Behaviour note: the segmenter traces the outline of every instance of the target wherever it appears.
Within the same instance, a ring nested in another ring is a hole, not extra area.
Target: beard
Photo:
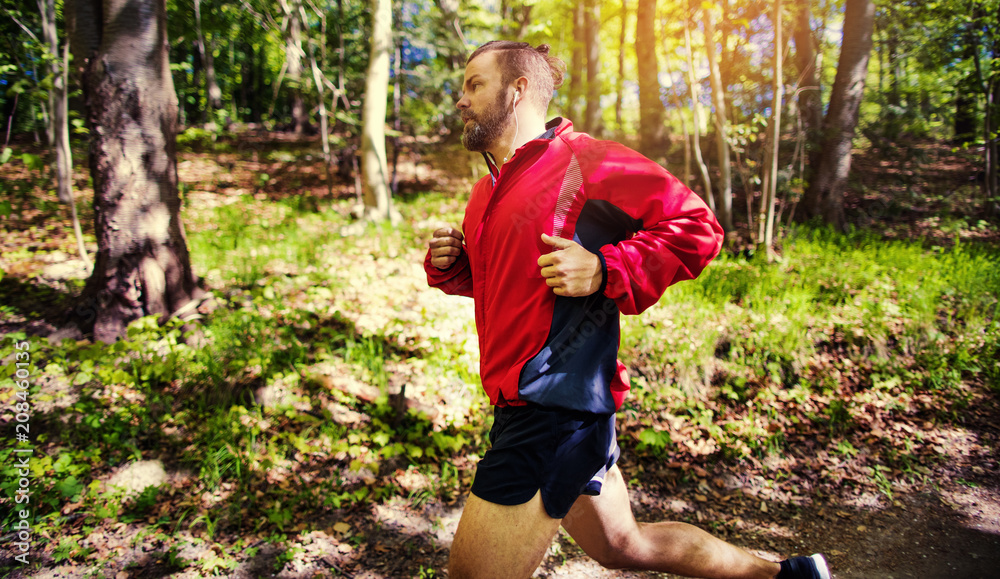
[[[470,110],[466,110],[462,114],[463,121],[470,121],[465,126],[462,138],[462,143],[467,150],[474,152],[485,152],[496,142],[511,123],[513,112],[506,107],[504,90],[498,92],[493,108],[488,108],[480,114],[474,113]]]

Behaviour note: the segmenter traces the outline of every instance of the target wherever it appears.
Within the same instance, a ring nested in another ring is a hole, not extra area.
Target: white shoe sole
[[[819,574],[821,579],[831,579],[831,576],[828,567],[824,558],[821,554],[814,554],[810,556],[813,561]]]

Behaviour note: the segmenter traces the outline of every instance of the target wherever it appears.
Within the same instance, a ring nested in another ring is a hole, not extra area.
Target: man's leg
[[[470,494],[460,520],[450,552],[449,575],[452,579],[522,579],[530,577],[540,563],[559,527],[560,520],[552,518],[544,511],[540,492],[523,505],[505,506],[489,502]]]
[[[695,526],[679,522],[637,523],[633,516],[624,480],[617,465],[607,471],[600,496],[580,496],[562,523],[568,532],[587,554],[607,568],[627,568],[652,570],[708,579],[739,578],[774,578],[779,571],[779,565],[756,557],[707,533]]]

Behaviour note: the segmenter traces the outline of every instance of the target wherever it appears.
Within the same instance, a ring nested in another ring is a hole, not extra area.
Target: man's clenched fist
[[[464,237],[461,231],[450,227],[443,227],[434,231],[433,236],[429,243],[432,264],[439,269],[444,270],[450,268],[462,252],[462,244]]]
[[[591,295],[599,289],[603,280],[603,271],[598,257],[574,241],[542,234],[541,238],[543,242],[553,248],[552,252],[542,255],[538,260],[541,274],[556,295],[570,297],[579,297]]]

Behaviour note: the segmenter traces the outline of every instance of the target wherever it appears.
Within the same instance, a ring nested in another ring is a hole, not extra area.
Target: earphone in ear
[[[515,90],[515,96],[514,94],[515,99],[515,103],[520,100],[520,92],[519,90]]]

